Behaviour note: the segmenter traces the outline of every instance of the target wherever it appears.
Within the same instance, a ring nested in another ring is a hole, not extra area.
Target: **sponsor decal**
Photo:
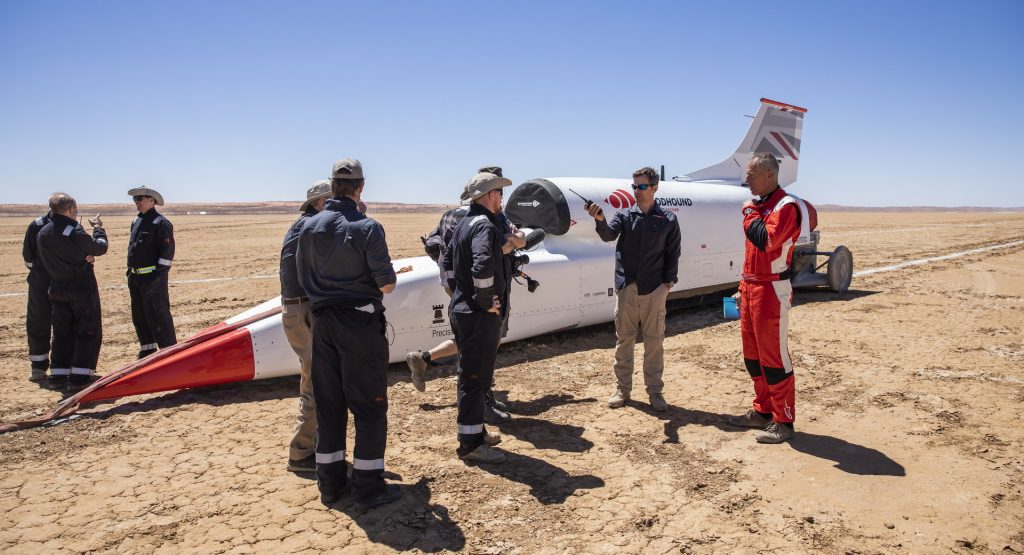
[[[431,332],[432,337],[437,338],[450,337],[454,334],[450,328],[442,328],[440,329],[432,329]]]
[[[440,324],[444,322],[444,313],[443,315],[444,303],[439,305],[432,305],[433,313],[433,324]]]
[[[521,207],[528,207],[537,208],[541,204],[538,200],[534,200],[532,201],[523,201],[517,202],[517,205]]]
[[[607,290],[607,296],[613,296],[614,293],[613,288],[609,287]]]
[[[603,201],[616,209],[630,208],[636,204],[636,199],[630,192],[624,189],[617,189],[610,194],[609,197]]]
[[[573,219],[570,219],[569,226],[570,224],[570,227],[577,224],[577,221]]]
[[[660,206],[692,206],[692,200],[688,198],[655,198],[655,202]]]

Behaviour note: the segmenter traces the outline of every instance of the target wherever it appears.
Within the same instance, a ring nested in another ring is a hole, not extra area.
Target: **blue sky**
[[[52,190],[66,190],[84,203],[127,201],[126,190],[142,183],[159,189],[169,202],[299,200],[313,180],[327,177],[333,159],[349,156],[362,159],[368,176],[367,201],[453,202],[478,165],[501,164],[514,182],[545,176],[627,177],[638,166],[663,164],[672,176],[714,164],[733,152],[762,96],[807,107],[799,179],[791,190],[813,202],[855,205],[1024,206],[1024,185],[1013,162],[1024,156],[1024,115],[1019,102],[1024,86],[1024,2],[424,2],[94,1],[7,0],[0,3],[0,203],[41,203]]]

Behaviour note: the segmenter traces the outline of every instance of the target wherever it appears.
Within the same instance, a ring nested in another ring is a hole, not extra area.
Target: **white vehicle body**
[[[510,328],[503,342],[515,341],[547,333],[610,322],[614,311],[614,242],[604,243],[596,233],[594,220],[585,212],[584,201],[569,190],[601,205],[607,218],[635,204],[630,179],[564,177],[526,181],[506,196],[506,215],[526,232],[544,226],[547,238],[526,252],[531,262],[522,269],[542,285],[532,294],[525,287],[512,284]],[[666,210],[676,213],[681,229],[681,253],[677,283],[672,290],[672,298],[694,296],[735,287],[740,279],[744,248],[740,206],[751,197],[749,190],[741,186],[746,161],[755,150],[771,151],[781,161],[780,183],[789,186],[796,178],[804,109],[762,99],[761,106],[739,148],[724,162],[671,181],[660,181],[656,201]],[[395,260],[395,268],[411,266],[411,271],[399,274],[395,292],[384,297],[390,346],[390,363],[404,361],[407,352],[427,349],[452,336],[448,313],[450,299],[440,285],[438,265],[427,256]],[[278,317],[274,321],[251,326],[259,378],[296,372]],[[271,308],[278,298],[237,316],[234,320]],[[813,244],[805,215],[800,244]],[[260,365],[260,351],[268,356],[268,363]],[[280,349],[281,357],[270,354]]]
[[[612,321],[614,310],[614,243],[604,243],[597,235],[593,219],[585,212],[583,197],[601,205],[607,218],[635,204],[630,179],[564,177],[525,181],[506,196],[505,214],[524,231],[543,229],[546,237],[527,251],[529,262],[522,269],[541,284],[532,294],[525,287],[513,284],[509,328],[505,342]],[[655,202],[676,215],[682,232],[678,278],[670,297],[678,298],[702,295],[735,287],[740,280],[745,244],[741,215],[741,203],[752,198],[749,190],[741,186],[746,162],[754,152],[769,151],[780,160],[780,185],[787,186],[796,180],[804,109],[764,99],[737,151],[720,163],[659,184]],[[283,333],[279,296],[252,308],[94,384],[67,402],[92,401],[145,393],[298,374],[299,364]],[[452,335],[448,314],[450,300],[441,286],[437,264],[426,256],[393,261],[396,268],[411,268],[399,274],[394,292],[384,296],[391,363],[404,361],[408,351],[429,349]],[[802,227],[792,266],[794,287],[811,287],[828,284],[835,291],[846,291],[852,274],[852,255],[842,246],[832,253],[816,252],[817,234],[809,223],[815,216],[804,201],[799,201]],[[828,255],[828,274],[816,273],[815,258]]]

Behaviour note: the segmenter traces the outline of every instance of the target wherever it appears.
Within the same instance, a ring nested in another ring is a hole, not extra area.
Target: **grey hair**
[[[73,207],[77,205],[76,200],[68,194],[61,192],[55,192],[49,197],[48,202],[51,213],[56,214],[64,214]]]
[[[779,162],[773,154],[765,152],[755,152],[749,160],[749,164],[752,165],[755,169],[764,170],[769,170],[777,177],[779,173]]]

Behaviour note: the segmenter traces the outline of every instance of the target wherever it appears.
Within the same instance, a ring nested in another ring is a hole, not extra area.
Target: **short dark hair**
[[[632,175],[633,177],[646,176],[648,177],[648,183],[652,185],[657,185],[660,181],[660,176],[657,171],[650,167],[644,167],[635,171]]]
[[[336,197],[345,197],[354,195],[359,189],[363,187],[365,179],[361,178],[356,179],[340,178],[334,178],[331,180],[332,194]]]
[[[67,194],[62,192],[55,192],[49,197],[48,202],[51,213],[56,214],[63,214],[73,207],[77,205],[77,204],[74,198]]]

